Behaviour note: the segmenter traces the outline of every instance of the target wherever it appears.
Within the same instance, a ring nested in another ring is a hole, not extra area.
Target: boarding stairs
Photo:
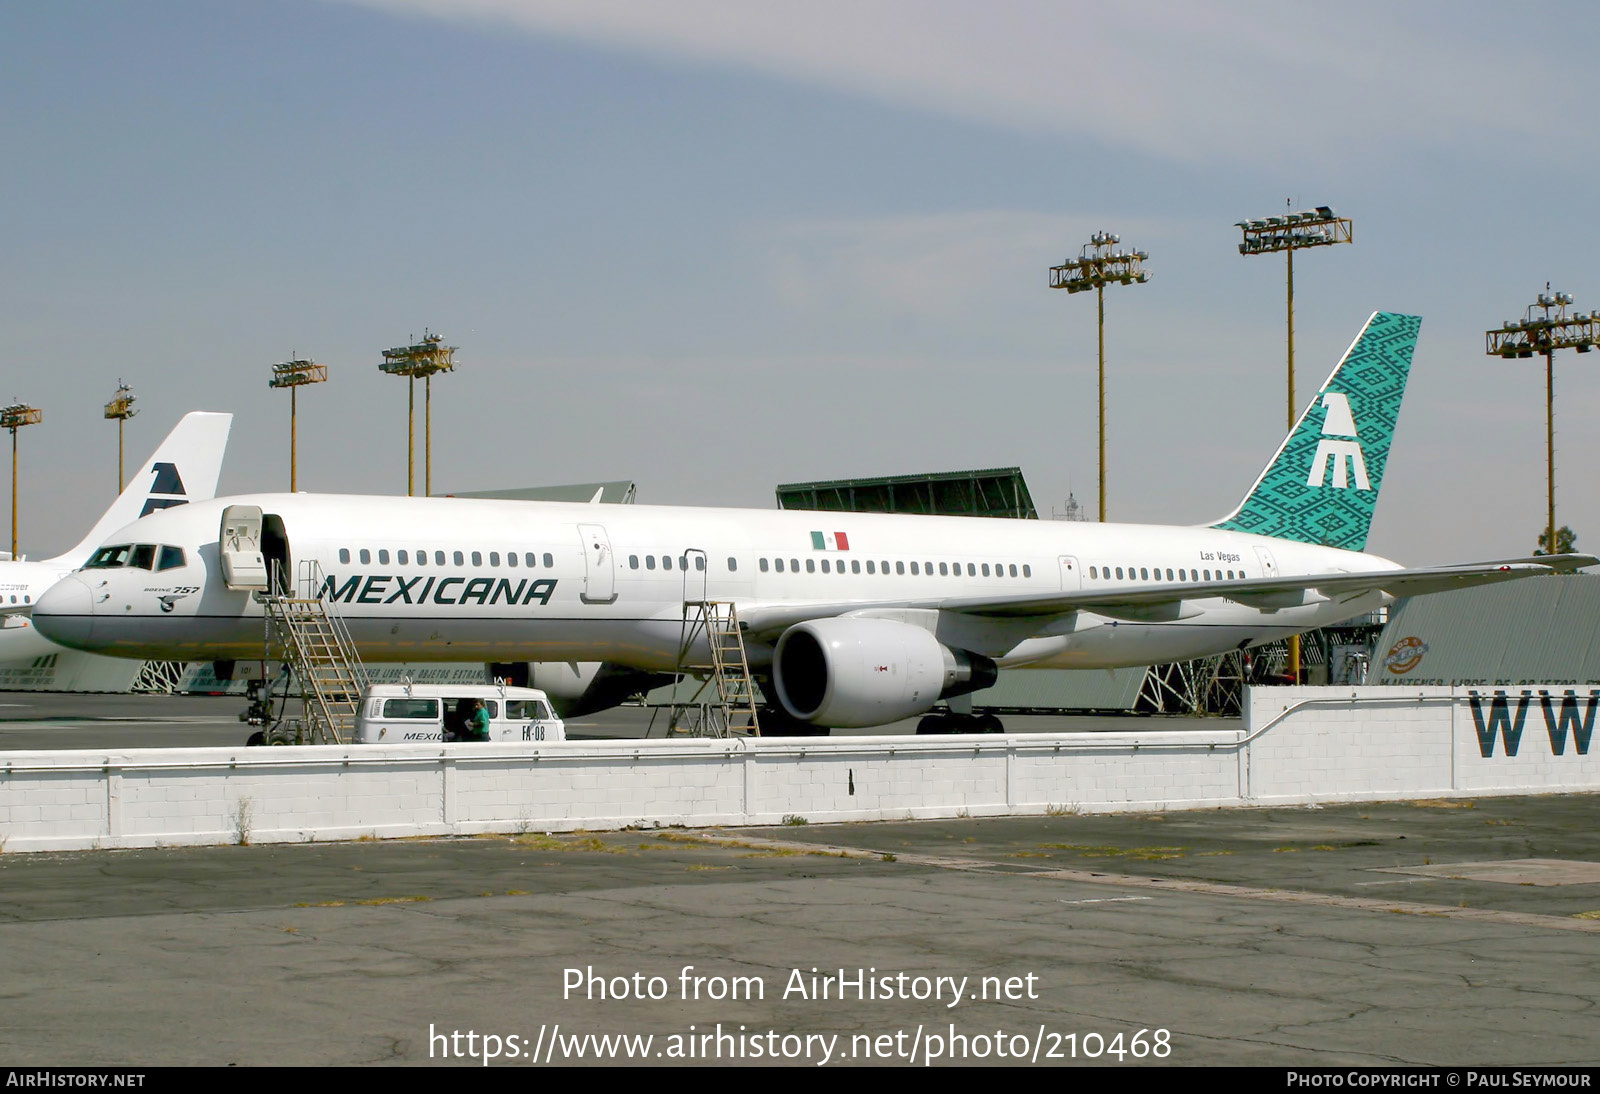
[[[687,702],[674,702],[670,732],[691,736],[726,737],[738,734],[760,736],[757,691],[750,667],[735,604],[731,601],[687,600],[683,602],[682,641],[680,647],[680,670],[701,678],[700,686]],[[684,663],[686,659],[699,653],[702,648],[709,654],[709,661]]]
[[[275,561],[268,591],[257,594],[267,620],[267,657],[272,658],[275,648],[299,685],[303,706],[303,721],[297,724],[287,720],[276,736],[282,743],[343,744],[352,742],[362,695],[369,681],[349,632],[333,604],[321,597],[324,578],[319,564],[315,560],[300,562],[297,585],[292,591],[280,577]]]

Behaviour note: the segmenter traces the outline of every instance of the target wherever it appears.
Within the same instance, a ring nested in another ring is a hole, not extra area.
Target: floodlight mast
[[[124,422],[138,412],[131,407],[136,398],[127,385],[119,379],[119,386],[112,399],[104,406],[104,419],[116,419],[118,424],[118,482],[117,491],[120,496],[125,481],[124,470]]]
[[[1050,269],[1050,287],[1073,294],[1093,288],[1097,294],[1099,445],[1099,522],[1107,520],[1106,461],[1106,399],[1103,289],[1109,283],[1131,284],[1148,282],[1151,273],[1142,266],[1149,256],[1143,251],[1123,251],[1116,247],[1121,237],[1100,230],[1081,248],[1080,257]]]
[[[277,388],[288,388],[291,393],[290,484],[290,493],[297,491],[297,388],[307,384],[327,381],[327,366],[303,359],[294,358],[289,361],[272,366],[273,374],[268,387]]]
[[[0,428],[9,429],[12,436],[12,488],[11,525],[11,558],[18,559],[18,463],[17,430],[24,426],[39,423],[42,419],[42,411],[29,405],[19,403],[0,409]]]
[[[1581,353],[1589,353],[1600,339],[1600,313],[1575,312],[1569,315],[1567,309],[1575,300],[1569,292],[1551,292],[1548,282],[1546,288],[1526,310],[1523,321],[1509,320],[1500,328],[1486,331],[1486,354],[1504,359],[1527,358],[1538,352],[1545,358],[1547,410],[1547,525],[1544,548],[1548,554],[1558,554],[1555,503],[1553,401],[1553,355],[1557,349],[1572,348]]]
[[[434,374],[453,371],[455,366],[454,354],[459,347],[443,346],[442,337],[425,329],[424,339],[416,343],[383,351],[384,361],[378,367],[387,374],[406,376],[409,381],[408,420],[408,496],[414,495],[414,380],[420,377],[425,381],[425,496],[431,496],[431,379]]]
[[[1295,250],[1353,242],[1353,225],[1351,219],[1338,217],[1330,206],[1321,206],[1313,209],[1235,223],[1244,235],[1238,253],[1245,255],[1285,252],[1286,256],[1286,323],[1287,429],[1293,430],[1297,416],[1294,355],[1294,294],[1293,255]],[[1298,635],[1291,635],[1288,641],[1288,670],[1297,684],[1300,676],[1300,641]]]
[[[1353,242],[1353,227],[1351,219],[1338,217],[1332,207],[1322,206],[1314,209],[1236,223],[1244,234],[1238,250],[1241,255],[1285,252],[1287,262],[1286,299],[1287,334],[1287,427],[1293,429],[1296,418],[1294,359],[1294,300],[1293,255],[1296,250]]]

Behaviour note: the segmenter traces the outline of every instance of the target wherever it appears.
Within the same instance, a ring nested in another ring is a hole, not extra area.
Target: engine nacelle
[[[942,699],[993,685],[998,671],[990,658],[943,646],[929,631],[900,621],[868,618],[835,618],[804,622],[785,630],[776,647],[773,675],[777,697],[787,713],[803,722],[837,728],[857,728],[875,726],[922,714]]]

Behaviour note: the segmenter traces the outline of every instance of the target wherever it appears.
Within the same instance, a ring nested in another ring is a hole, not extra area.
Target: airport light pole
[[[118,424],[118,483],[117,492],[120,496],[125,481],[124,468],[124,422],[137,413],[132,407],[135,397],[128,386],[119,379],[119,386],[112,399],[105,405],[104,416],[106,420],[115,419]]]
[[[1600,339],[1600,314],[1579,312],[1569,315],[1567,309],[1574,299],[1568,292],[1550,292],[1547,282],[1546,291],[1538,295],[1534,304],[1528,306],[1523,321],[1509,320],[1500,328],[1486,331],[1486,354],[1504,359],[1528,358],[1537,353],[1545,357],[1547,410],[1547,506],[1546,553],[1558,554],[1555,503],[1553,406],[1553,356],[1556,349],[1573,348],[1580,353],[1589,353]]]
[[[1293,255],[1295,251],[1353,241],[1353,225],[1351,219],[1338,217],[1332,207],[1322,206],[1314,209],[1263,218],[1236,222],[1244,234],[1238,250],[1241,256],[1282,252],[1286,255],[1286,319],[1287,429],[1294,429],[1297,413],[1294,358],[1294,290]],[[1297,684],[1300,676],[1300,642],[1298,634],[1288,640],[1288,671]]]
[[[11,558],[18,558],[18,471],[17,430],[24,426],[39,423],[42,419],[42,410],[20,403],[0,409],[0,428],[9,429],[12,436],[12,500],[11,523]]]
[[[1079,259],[1071,260],[1050,269],[1050,288],[1064,289],[1070,294],[1094,289],[1097,294],[1099,422],[1099,522],[1107,519],[1106,489],[1106,418],[1104,320],[1104,287],[1108,284],[1142,284],[1150,280],[1150,273],[1142,265],[1150,256],[1144,251],[1123,251],[1118,247],[1120,236],[1100,230],[1093,234],[1089,243],[1082,246]]]
[[[273,375],[269,383],[270,388],[289,388],[291,395],[290,493],[297,490],[297,390],[299,386],[327,381],[327,366],[307,360],[295,358],[272,366]]]
[[[442,337],[425,329],[425,336],[420,342],[383,351],[384,360],[378,367],[387,374],[407,377],[410,385],[408,412],[408,496],[414,495],[414,386],[416,378],[423,378],[425,386],[425,496],[431,496],[431,377],[437,373],[453,371],[455,366],[454,354],[459,347],[442,345]]]

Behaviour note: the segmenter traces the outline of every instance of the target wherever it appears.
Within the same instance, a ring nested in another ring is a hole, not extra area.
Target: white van
[[[439,685],[399,684],[369,686],[364,694],[356,724],[355,743],[398,743],[453,740],[467,717],[472,699],[481,700],[489,715],[489,740],[493,742],[516,741],[565,741],[564,723],[554,715],[546,694],[541,690],[500,685]]]

